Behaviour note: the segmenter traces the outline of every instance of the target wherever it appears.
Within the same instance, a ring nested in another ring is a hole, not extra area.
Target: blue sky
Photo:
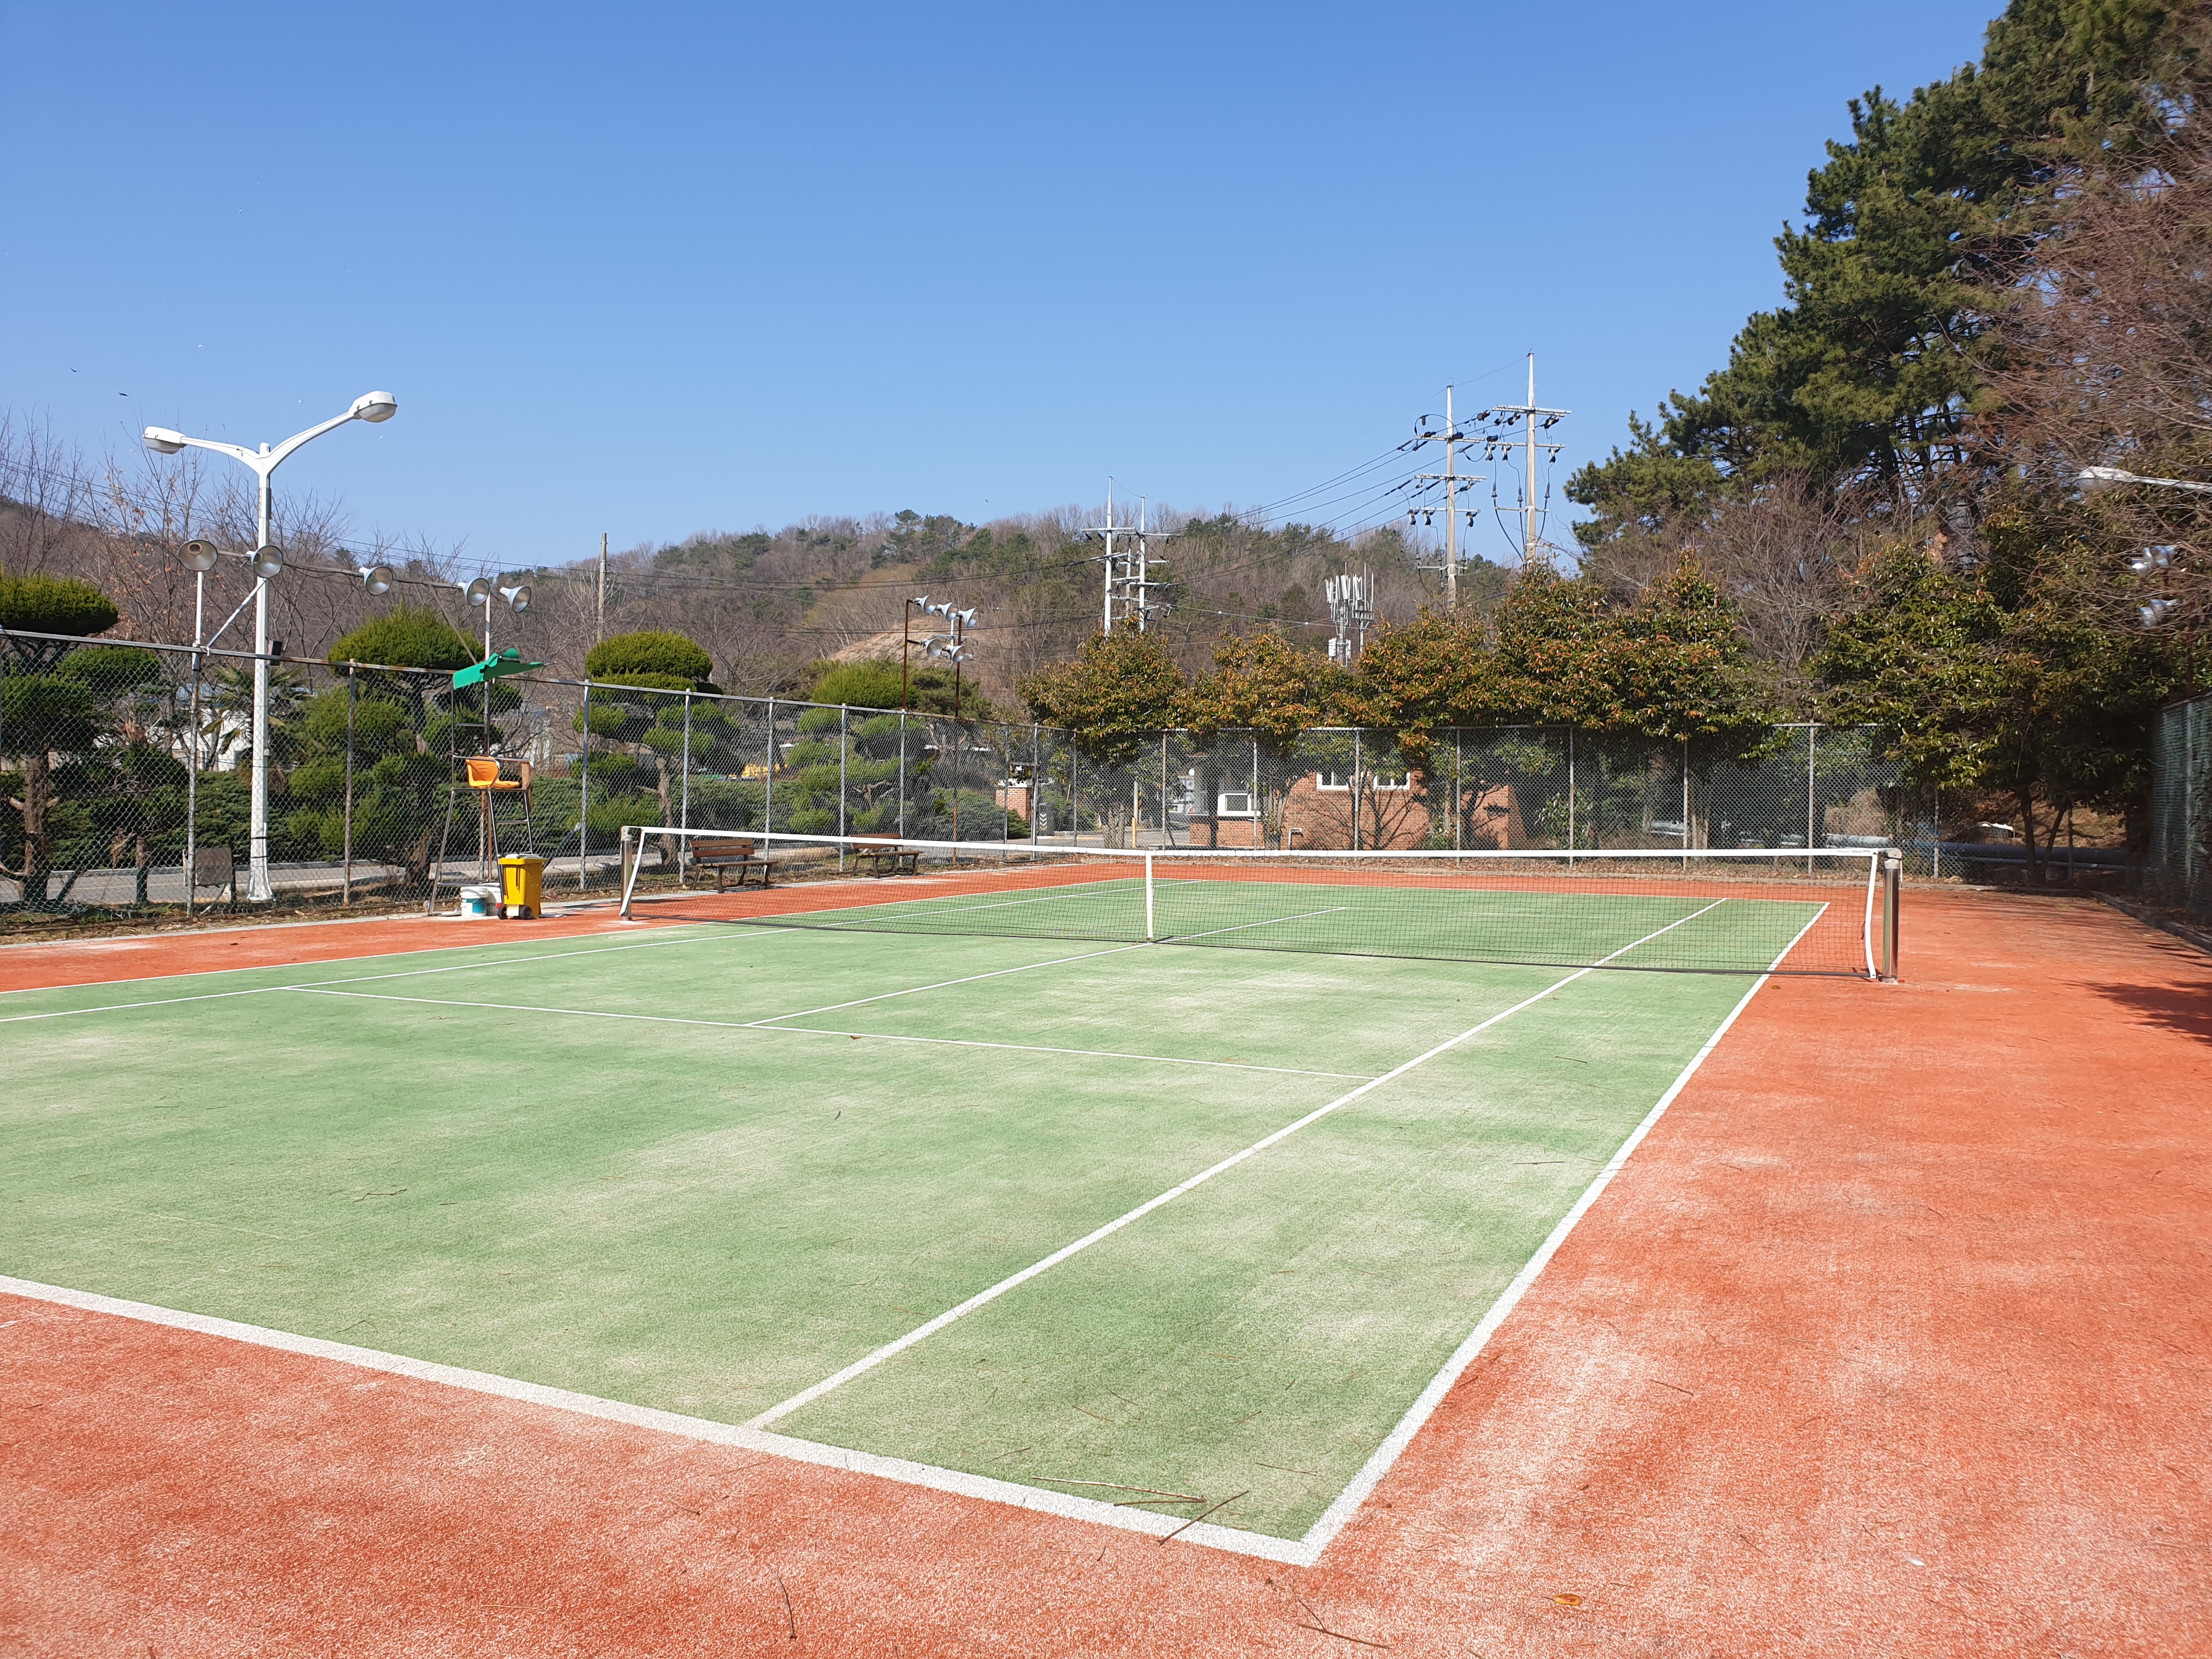
[[[1537,352],[1541,401],[1574,410],[1558,476],[1623,440],[1626,415],[1717,367],[1743,316],[1780,298],[1771,241],[1855,94],[1875,82],[1901,93],[1977,56],[1996,0],[1391,8],[1357,5],[322,7],[237,14],[179,5],[0,3],[0,162],[13,225],[0,255],[0,402],[95,450],[127,445],[148,422],[240,442],[281,440],[377,386],[398,394],[398,418],[331,434],[286,465],[277,487],[342,497],[357,540],[416,534],[507,566],[565,561],[614,545],[906,506],[978,520],[1128,491],[1196,511],[1277,501],[1390,447],[1455,380],[1462,406],[1519,392],[1523,351]]]

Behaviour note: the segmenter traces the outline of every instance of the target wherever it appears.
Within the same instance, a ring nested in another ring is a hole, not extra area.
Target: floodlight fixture
[[[251,566],[257,577],[265,580],[275,577],[283,568],[284,556],[282,548],[274,543],[264,543],[254,550],[251,556]]]
[[[2147,629],[2154,628],[2163,623],[2177,607],[2176,602],[2161,595],[2152,599],[2137,610],[2143,627]]]
[[[182,434],[168,429],[149,426],[143,429],[143,440],[148,448],[156,453],[171,454],[180,453],[186,446],[187,441]]]
[[[2138,575],[2147,575],[2156,570],[2170,568],[2174,549],[2170,545],[2156,545],[2144,548],[2130,562],[2130,569]]]
[[[367,591],[371,596],[380,597],[389,592],[396,581],[395,574],[389,567],[380,564],[356,568]]]
[[[501,585],[497,590],[501,597],[507,602],[513,611],[519,613],[528,611],[532,603],[532,590],[526,583],[517,583],[513,585]]]
[[[397,411],[397,399],[388,392],[379,390],[364,394],[354,401],[349,411],[351,417],[373,423],[380,423],[391,418]]]
[[[457,584],[470,605],[473,607],[487,605],[493,589],[493,585],[489,578],[480,576],[465,584]]]
[[[219,561],[220,550],[213,543],[200,538],[186,541],[182,549],[182,556],[188,568],[198,574],[204,574],[212,570]]]

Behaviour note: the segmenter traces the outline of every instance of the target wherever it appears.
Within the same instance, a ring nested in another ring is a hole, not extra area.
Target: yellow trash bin
[[[543,873],[546,860],[539,856],[512,855],[499,859],[502,878],[502,916],[508,918],[533,919],[541,915]]]

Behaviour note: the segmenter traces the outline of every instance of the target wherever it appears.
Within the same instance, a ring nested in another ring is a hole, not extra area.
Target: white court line
[[[0,1292],[216,1336],[774,1455],[1159,1538],[1173,1534],[1183,1541],[1286,1565],[1313,1565],[1551,1259],[1568,1235],[1789,953],[1826,910],[1824,904],[1746,994],[1598,1176],[1348,1487],[1301,1540],[1291,1540],[1206,1522],[1187,1527],[1175,1516],[1158,1516],[1027,1485],[836,1447],[398,1355],[0,1275]]]
[[[447,943],[402,950],[371,951],[360,957],[191,969],[179,973],[131,975],[113,980],[87,981],[78,985],[27,986],[0,990],[0,996],[21,995],[38,992],[88,988],[98,986],[155,982],[181,978],[204,978],[227,974],[311,968],[349,960],[363,961],[474,949],[499,948],[496,943]],[[157,933],[126,936],[128,942],[185,938],[218,938],[231,933],[277,932],[297,927],[343,927],[383,921],[413,921],[413,917],[362,918],[351,921],[327,921],[213,930],[203,934]],[[563,936],[574,938],[618,937],[632,929],[612,925],[599,933],[581,933]],[[680,922],[667,924],[673,927],[721,925]],[[121,943],[126,941],[95,941],[99,943]]]
[[[1724,898],[1671,922],[1440,1043],[1267,1135],[975,1295],[748,1421],[746,1427],[761,1429],[876,1367],[963,1317],[1223,1173],[1240,1164],[1325,1117],[1553,994],[1618,957],[1717,907]]]
[[[1825,902],[1755,981],[1552,1231],[1550,1234],[1358,1472],[1299,1541],[1308,1564],[1316,1559],[1349,1522],[1558,1252],[1559,1248],[1790,952],[1826,912]]]
[[[753,1025],[766,1026],[780,1021],[795,1019],[921,993],[1023,972],[1097,958],[1107,955],[1150,948],[1145,941],[1078,953],[1072,956],[1008,968],[861,998],[747,1023]]]
[[[274,988],[305,994],[417,1005],[682,1025],[755,1032],[766,1036],[808,1036],[1127,1060],[1147,1062],[1340,1079],[1357,1079],[1366,1075],[1124,1052],[801,1027],[608,1011],[404,996],[338,989],[319,985]]]
[[[723,1445],[1162,1538],[1182,1526],[1182,1520],[1010,1481],[831,1446],[455,1366],[216,1317],[0,1275],[0,1293],[207,1335]],[[1180,1533],[1180,1539],[1287,1564],[1302,1563],[1299,1544],[1203,1522]]]
[[[1074,893],[1094,894],[1102,888],[1114,886],[1136,878],[1123,878],[1113,882],[1083,884],[1065,884],[1036,897],[1000,901],[987,904],[958,904],[959,894],[938,895],[905,900],[886,900],[872,905],[842,907],[810,912],[781,913],[777,920],[793,915],[813,916],[848,915],[856,910],[873,915],[894,909],[907,916],[961,915],[981,910],[1065,900]],[[957,907],[934,911],[901,908],[933,904]],[[857,927],[846,931],[869,931]]]
[[[1334,906],[1312,911],[1191,933],[1164,936],[1159,943],[1170,944],[1258,927],[1277,925],[1284,922],[1341,912],[1351,907],[1346,906]]]
[[[125,1011],[327,986],[349,985],[610,953],[711,941],[717,939],[740,939],[770,937],[773,932],[797,933],[806,930],[793,929],[776,930],[763,929],[757,933],[724,933],[720,931],[596,949],[545,953],[542,955],[471,962],[316,981],[311,985],[283,984],[113,1005],[0,1017],[0,1024],[63,1018],[85,1014]],[[254,967],[210,970],[216,973],[247,973],[322,964],[292,963],[269,969]],[[88,988],[57,987],[29,989],[66,990]],[[442,949],[463,949],[484,947],[450,946]]]

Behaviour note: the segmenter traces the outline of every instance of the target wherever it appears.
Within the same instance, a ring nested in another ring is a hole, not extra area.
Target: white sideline
[[[551,952],[533,956],[483,960],[298,984],[261,986],[241,989],[27,1014],[0,1016],[0,1024],[48,1019],[109,1012],[118,1012],[278,992],[372,982],[629,951],[653,949],[726,939],[769,938],[807,930],[762,928],[757,933],[730,933],[720,930],[588,950]],[[321,965],[315,963],[289,963],[204,970],[209,974],[245,973]],[[26,990],[70,990],[83,987],[21,988]],[[459,945],[435,947],[441,950],[483,948]],[[159,977],[198,977],[201,975]]]
[[[952,1323],[1223,1173],[1240,1164],[1314,1123],[1551,995],[1614,958],[1728,902],[1722,898],[1619,949],[1596,963],[1577,970],[1506,1010],[1492,1016],[1297,1119],[983,1291],[748,1421],[747,1427],[763,1428],[872,1369]]]
[[[1373,1454],[1300,1541],[1315,1560],[1348,1522],[1543,1271],[1571,1232],[1789,953],[1825,911],[1825,904],[1778,953],[1767,972],[1759,976],[1587,1188]]]

